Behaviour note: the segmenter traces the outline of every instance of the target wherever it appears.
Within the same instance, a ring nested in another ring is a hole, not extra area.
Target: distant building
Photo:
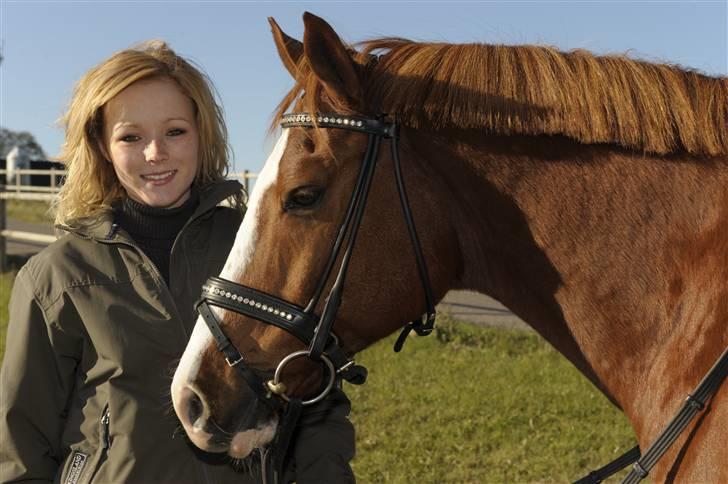
[[[21,175],[16,173],[17,170],[25,170],[30,168],[30,155],[27,149],[21,146],[15,145],[10,151],[7,156],[6,167],[7,172],[6,179],[6,183],[9,185],[30,185],[31,182],[29,174],[23,174]]]

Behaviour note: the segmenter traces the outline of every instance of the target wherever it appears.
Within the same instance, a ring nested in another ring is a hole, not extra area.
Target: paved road
[[[486,326],[521,329],[531,329],[530,327],[497,301],[485,295],[471,291],[450,291],[440,303],[437,308],[440,312],[447,313],[456,320],[467,321]]]
[[[439,312],[446,313],[458,320],[467,321],[487,326],[524,329],[531,328],[495,300],[487,296],[471,291],[450,291],[437,308]],[[22,243],[8,240],[7,247],[7,254],[17,257],[28,257],[42,249],[45,245],[41,244]],[[54,234],[51,224],[41,224],[24,222],[8,219],[8,229],[14,230],[29,231],[46,234]]]
[[[21,242],[16,240],[8,239],[6,245],[6,250],[8,255],[17,256],[29,256],[36,253],[42,249],[46,245],[39,243]],[[7,229],[31,232],[42,234],[53,234],[53,230],[52,225],[48,224],[34,223],[20,221],[8,218],[7,221]]]

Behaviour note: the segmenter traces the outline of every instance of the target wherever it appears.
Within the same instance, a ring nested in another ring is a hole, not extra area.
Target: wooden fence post
[[[6,200],[2,196],[5,192],[5,185],[0,183],[0,273],[5,272],[7,264],[6,263],[6,237],[2,233],[6,228]]]
[[[245,169],[243,179],[244,177],[244,188],[246,192],[246,196],[249,197],[249,170],[247,169]]]

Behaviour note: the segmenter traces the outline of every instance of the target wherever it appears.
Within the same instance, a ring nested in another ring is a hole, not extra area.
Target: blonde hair
[[[101,148],[103,141],[103,108],[113,98],[136,81],[153,78],[173,79],[194,104],[199,135],[200,162],[194,184],[201,187],[224,179],[228,172],[230,151],[222,109],[217,101],[215,88],[207,76],[189,61],[179,56],[163,41],[151,40],[117,53],[88,71],[77,83],[68,109],[60,121],[65,130],[65,138],[58,159],[67,166],[67,176],[54,205],[56,223],[65,224],[92,216],[111,207],[113,202],[122,198],[125,193],[115,174],[112,164],[108,163]]]

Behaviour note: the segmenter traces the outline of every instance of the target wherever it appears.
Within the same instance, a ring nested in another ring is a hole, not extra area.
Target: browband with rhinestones
[[[289,113],[283,115],[281,119],[281,128],[302,127],[341,128],[377,135],[387,138],[395,136],[395,124],[383,120],[350,115],[344,115],[332,113],[321,113],[314,115],[307,113]]]

